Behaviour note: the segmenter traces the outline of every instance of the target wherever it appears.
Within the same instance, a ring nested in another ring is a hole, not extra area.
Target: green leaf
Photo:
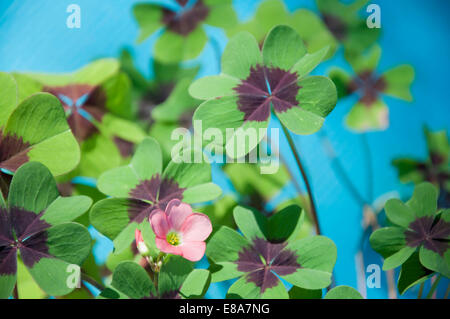
[[[407,261],[403,263],[398,280],[397,286],[400,294],[403,295],[408,289],[421,283],[428,279],[429,275],[433,272],[425,268],[421,264],[419,258],[419,252],[415,252]]]
[[[373,47],[364,54],[352,51],[346,51],[345,56],[347,60],[351,65],[356,74],[359,74],[366,71],[371,71],[375,70],[379,62],[381,55],[381,49],[378,45],[374,45]]]
[[[213,233],[213,234],[209,239],[207,244],[206,253],[207,257],[211,259],[214,263],[227,262],[232,262],[238,260],[238,254],[242,249],[250,244],[247,239],[240,235],[235,231],[228,227],[223,226]]]
[[[240,80],[234,77],[229,76],[225,74],[221,74],[219,75],[207,76],[196,80],[189,88],[189,92],[194,98],[206,100],[211,99],[218,97],[234,95],[237,93],[233,89],[238,86],[241,82]]]
[[[46,293],[41,289],[37,283],[36,283],[26,267],[20,259],[18,259],[17,267],[18,265],[17,274],[17,284],[18,294],[20,299],[42,299],[46,297]]]
[[[46,231],[48,236],[47,243],[49,247],[49,257],[44,256],[28,270],[38,284],[47,294],[57,296],[65,295],[69,293],[74,289],[68,285],[68,281],[73,274],[70,270],[69,266],[74,264],[79,266],[89,254],[91,246],[91,239],[88,230],[84,227],[75,223],[64,223],[50,228]]]
[[[415,216],[413,211],[401,201],[398,199],[391,199],[386,202],[385,207],[385,211],[387,216],[390,221],[399,226],[406,228],[408,228],[411,222],[415,221]]]
[[[384,260],[383,269],[384,271],[388,270],[393,269],[401,265],[416,251],[416,247],[412,247],[406,246],[401,249]]]
[[[339,99],[343,98],[349,95],[349,85],[352,80],[351,76],[344,70],[340,68],[332,68],[330,72],[329,71],[329,76],[334,83],[336,87],[338,96],[338,100]]]
[[[267,220],[261,213],[256,210],[252,209],[248,209],[241,206],[237,206],[233,211],[234,219],[239,229],[247,239],[251,241],[256,238],[262,238],[266,239],[267,229]]]
[[[337,250],[335,244],[328,238],[321,236],[314,236],[290,242],[285,249],[289,249],[297,254],[297,262],[300,264],[301,268],[297,269],[295,273],[282,276],[282,278],[294,285],[302,288],[311,289],[321,289],[327,287],[331,282],[332,271],[337,257]]]
[[[298,205],[290,205],[271,216],[268,221],[267,228],[267,232],[269,241],[282,242],[286,241],[288,242],[297,239],[298,234],[302,226],[304,219],[304,215],[301,209]]]
[[[404,247],[406,243],[405,240],[404,229],[397,227],[385,227],[376,230],[370,237],[370,243],[373,249],[385,258],[389,257]]]
[[[328,291],[329,292],[325,295],[324,299],[363,299],[363,298],[359,292],[353,288],[348,286],[338,286]]]
[[[219,282],[228,280],[236,278],[242,276],[244,273],[238,270],[237,269],[237,264],[234,262],[220,262],[211,264],[209,269],[211,273],[211,278],[212,282]]]
[[[306,54],[297,61],[290,71],[291,72],[296,73],[299,79],[302,78],[310,73],[318,64],[322,62],[326,55],[329,50],[329,46],[327,46],[315,52],[310,54],[308,53]]]
[[[162,170],[162,158],[160,146],[155,139],[148,137],[143,140],[138,146],[134,155],[129,165],[110,170],[101,175],[98,181],[97,186],[99,190],[108,195],[116,197],[127,197],[130,191],[143,180],[148,179],[157,174],[160,174]]]
[[[283,70],[288,70],[301,58],[306,54],[306,49],[300,36],[290,27],[283,25],[279,25],[272,29],[267,36],[262,49],[263,59],[265,65],[271,67],[277,67]]]
[[[117,266],[113,274],[112,281],[112,286],[129,297],[133,299],[141,299],[145,297],[156,296],[156,291],[155,286],[144,269],[136,263],[129,261],[124,261]]]
[[[414,213],[417,217],[430,216],[434,216],[437,210],[437,206],[438,192],[435,186],[430,183],[423,183],[416,186],[413,194],[410,200],[406,204]]]
[[[322,295],[322,291],[321,289],[313,290],[306,289],[295,286],[293,286],[289,291],[289,299],[321,299]]]
[[[231,38],[228,43],[222,55],[222,73],[241,79],[245,79],[249,76],[251,67],[254,67],[258,64],[262,64],[262,58],[258,43],[254,37],[249,32],[241,32]]]
[[[21,139],[29,145],[27,149],[18,154],[14,154],[8,159],[0,163],[0,167],[15,171],[20,160],[15,161],[19,155],[25,156],[30,161],[37,161],[42,163],[47,166],[54,175],[60,175],[69,171],[77,165],[80,157],[78,144],[71,132],[65,117],[64,111],[58,99],[52,95],[47,93],[37,93],[26,99],[14,110],[8,120],[3,133],[5,135],[13,135]]]
[[[360,102],[354,105],[354,106],[349,113],[346,118],[346,125],[353,130],[360,132],[364,132],[376,130],[384,130],[388,127],[389,123],[389,111],[387,107],[383,101],[379,99],[369,106],[366,105]]]
[[[205,183],[198,185],[194,186],[187,189],[183,192],[183,202],[188,203],[196,203],[209,201],[219,197],[222,193],[221,188],[217,185],[213,183]]]
[[[206,24],[221,28],[228,29],[235,26],[238,22],[237,16],[232,6],[231,1],[229,4],[225,4],[224,1],[220,1],[219,5],[211,5],[209,8],[210,10],[207,17],[205,21]]]
[[[419,254],[420,261],[423,266],[427,268],[443,275],[448,278],[450,278],[450,250],[448,249],[444,252],[443,256],[442,256],[435,252],[425,248],[423,245],[420,249]]]
[[[246,276],[243,276],[234,283],[229,289],[226,296],[227,299],[288,299],[289,297],[288,293],[282,282],[277,278],[277,282],[276,286],[267,289],[261,294],[261,288],[255,285],[255,282],[247,281]]]
[[[53,201],[50,205],[45,211],[41,219],[45,220],[48,224],[55,225],[60,224],[65,222],[69,222],[74,220],[83,214],[89,209],[92,204],[92,198],[84,196],[60,197]]]
[[[9,207],[20,207],[38,214],[47,208],[59,195],[55,180],[48,169],[40,163],[36,162],[31,162],[26,164],[25,164],[18,169],[11,183],[8,199],[8,203]]]
[[[188,276],[182,285],[180,292],[185,298],[191,299],[196,298],[200,298],[204,296],[208,289],[211,281],[211,275],[209,271],[204,269],[194,269]]]
[[[142,42],[162,26],[161,19],[162,21],[162,8],[152,4],[148,4],[142,3],[134,6],[133,11],[134,16],[138,24],[140,29],[140,33],[138,39],[138,43]]]
[[[207,41],[207,36],[203,28],[199,26],[192,32],[187,37],[168,30],[165,30],[155,43],[154,51],[154,55],[157,60],[163,63],[175,63],[192,59],[197,57],[202,51]]]
[[[382,77],[386,83],[386,88],[384,91],[385,94],[399,98],[408,101],[414,100],[410,91],[410,86],[414,80],[414,70],[412,66],[408,65],[401,65],[396,67],[385,72]]]
[[[16,283],[17,275],[17,273],[13,275],[1,275],[0,278],[0,299],[7,299],[12,295],[14,287]]]
[[[17,85],[15,80],[13,76],[7,73],[0,72],[0,96],[2,97],[0,101],[0,131],[6,123],[8,118],[16,106],[18,98]]]
[[[321,76],[310,76],[300,80],[297,84],[301,87],[296,98],[299,102],[299,106],[306,110],[325,118],[334,108],[337,102],[337,94],[335,85],[329,78]]]
[[[159,274],[158,281],[158,292],[160,297],[164,297],[166,293],[167,294],[173,292],[178,292],[186,279],[193,270],[194,264],[180,256],[172,255],[168,257],[168,261],[165,261],[163,265]]]

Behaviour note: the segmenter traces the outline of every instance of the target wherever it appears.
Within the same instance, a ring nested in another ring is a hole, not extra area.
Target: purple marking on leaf
[[[234,89],[238,96],[237,106],[240,111],[244,113],[244,121],[255,121],[260,122],[267,121],[270,115],[270,108],[272,104],[276,112],[282,113],[299,104],[296,98],[301,87],[297,84],[298,79],[297,75],[281,69],[277,67],[266,67],[258,64],[256,67],[251,67],[249,76],[236,87]],[[270,85],[270,92],[267,85]]]
[[[17,271],[17,248],[12,246],[0,246],[0,276],[3,275],[14,275]]]
[[[349,83],[348,90],[349,93],[352,93],[356,91],[359,91],[361,95],[360,102],[369,107],[375,102],[377,101],[380,94],[382,92],[386,89],[387,85],[383,77],[377,77],[372,70],[367,70],[359,74]]]
[[[27,154],[30,149],[30,145],[28,142],[24,142],[22,137],[18,137],[14,135],[3,135],[3,133],[0,129],[0,167],[12,171],[16,171],[20,166],[29,161],[28,155]]]
[[[23,242],[19,244],[20,254],[23,262],[26,267],[32,268],[35,263],[39,262],[41,258],[55,258],[49,254],[49,249],[47,244],[48,236],[46,231],[43,231],[26,238]]]
[[[178,1],[181,6],[183,6],[183,10],[179,13],[173,11],[168,9],[163,9],[162,23],[167,26],[168,29],[183,36],[187,36],[196,29],[198,25],[206,19],[209,13],[209,8],[204,4],[202,0],[198,0],[193,7],[188,9],[184,8],[187,1]]]
[[[411,247],[417,247],[422,245],[426,248],[435,252],[442,256],[449,247],[449,243],[448,236],[450,236],[450,223],[440,218],[436,222],[434,216],[425,216],[419,218],[412,222],[410,224],[405,232],[406,244]]]
[[[165,178],[161,181],[161,175],[157,174],[149,180],[144,180],[128,193],[131,198],[129,204],[128,213],[130,220],[140,223],[149,216],[154,209],[158,209],[165,210],[168,203],[173,199],[182,199],[185,188],[180,188],[178,184],[175,180],[169,178]],[[144,202],[146,201],[150,201],[152,203]]]
[[[86,118],[80,110],[84,111],[97,121],[101,121],[106,111],[106,96],[101,87],[83,84],[71,84],[66,86],[44,87],[43,91],[48,92],[56,96],[62,104],[65,111],[70,113],[67,120],[73,133],[78,140],[83,141],[98,131],[95,125],[90,121],[92,120]],[[83,99],[81,98],[86,97],[85,101],[81,105],[77,104]],[[68,98],[71,103],[69,104],[66,98]]]
[[[0,207],[0,246],[7,246],[11,245],[15,241],[13,236],[11,224],[8,211],[4,208]]]
[[[348,28],[345,22],[340,18],[336,16],[329,14],[323,14],[323,20],[328,29],[337,39],[341,41],[345,39],[348,33]]]
[[[10,210],[11,220],[16,236],[20,242],[28,237],[29,237],[50,227],[51,225],[41,219],[42,213],[38,214],[26,210],[21,208],[13,207]]]
[[[114,136],[113,140],[117,147],[122,157],[125,158],[129,157],[133,153],[134,143],[128,141],[116,136]]]
[[[249,282],[253,282],[256,286],[260,287],[262,294],[267,289],[277,286],[278,280],[274,273],[282,276],[294,273],[300,266],[297,261],[297,256],[295,252],[284,248],[288,244],[282,243],[274,244],[260,238],[255,238],[250,246],[244,248],[239,252],[237,261],[236,262],[238,271],[247,273],[245,278]]]

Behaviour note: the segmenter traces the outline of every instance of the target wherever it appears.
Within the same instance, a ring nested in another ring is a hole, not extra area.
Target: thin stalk
[[[14,287],[13,294],[14,299],[19,299],[19,297],[17,283],[16,283]]]
[[[449,295],[450,291],[450,285],[448,285],[443,299],[447,299]]]
[[[374,198],[373,183],[374,178],[373,175],[373,168],[372,155],[368,140],[367,134],[363,132],[362,137],[362,141],[363,147],[365,151],[366,157],[366,170],[368,175],[367,176],[367,188],[369,202],[372,203]]]
[[[310,202],[311,210],[313,217],[317,234],[320,236],[321,232],[317,212],[315,203],[311,187],[305,170],[301,162],[300,157],[290,134],[286,128],[281,122],[281,126],[286,137],[291,150],[293,154],[298,167],[305,184],[306,188],[309,198]]]
[[[440,273],[439,276],[435,279],[431,288],[426,297],[426,299],[430,299],[432,298],[434,293],[437,288],[440,281],[442,277],[442,276]]]
[[[421,299],[423,294],[424,286],[424,282],[422,282],[420,286],[418,294],[417,299]]]
[[[81,280],[82,280],[90,284],[99,290],[102,291],[105,289],[105,286],[102,284],[98,282],[94,279],[88,275],[84,273],[81,273]]]

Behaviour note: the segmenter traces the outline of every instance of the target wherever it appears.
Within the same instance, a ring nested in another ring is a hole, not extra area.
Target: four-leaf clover
[[[91,246],[91,240],[88,230],[83,226],[72,221],[87,211],[92,203],[91,199],[85,196],[65,197],[60,197],[56,184],[50,171],[43,165],[37,162],[31,162],[19,167],[12,180],[7,201],[0,195],[0,298],[9,298],[16,283],[18,252],[23,263],[39,286],[48,294],[57,296],[69,294],[76,287],[76,283],[71,285],[69,276],[73,275],[73,265],[81,265],[90,252]]]
[[[325,118],[333,109],[337,100],[336,88],[330,79],[320,76],[307,76],[321,61],[327,53],[327,48],[308,54],[301,38],[293,29],[287,26],[276,26],[267,36],[261,51],[255,38],[247,32],[242,32],[236,35],[228,42],[222,57],[222,74],[202,78],[193,83],[190,88],[191,95],[199,99],[208,100],[201,104],[194,114],[193,120],[201,120],[203,129],[215,128],[220,130],[223,137],[220,143],[215,140],[218,145],[225,147],[227,155],[234,158],[242,157],[255,148],[265,135],[265,130],[268,126],[272,110],[282,123],[288,129],[297,134],[312,134],[321,128]],[[258,137],[246,143],[239,143],[238,139],[250,128],[254,128]],[[234,129],[234,135],[227,134],[228,129]]]

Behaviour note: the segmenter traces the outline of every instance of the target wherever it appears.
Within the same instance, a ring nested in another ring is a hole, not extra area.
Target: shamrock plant
[[[286,128],[297,134],[312,134],[320,129],[326,116],[333,110],[337,99],[336,88],[330,79],[320,76],[307,76],[309,72],[317,66],[327,53],[327,47],[313,54],[308,54],[300,36],[289,26],[276,26],[267,36],[261,51],[255,38],[247,32],[242,32],[236,35],[228,42],[222,57],[222,74],[201,78],[191,85],[190,92],[193,97],[205,100],[194,113],[193,119],[202,121],[203,129],[216,128],[222,132],[223,139],[213,141],[219,146],[223,146],[230,157],[237,158],[242,157],[256,147],[265,135],[265,130],[268,126],[272,110]],[[245,143],[239,143],[242,134],[250,127],[256,130],[257,138]],[[227,134],[228,129],[234,129],[234,135]]]
[[[346,121],[347,126],[353,130],[361,132],[386,129],[389,124],[389,112],[388,108],[381,98],[382,93],[383,94],[408,101],[412,101],[412,96],[410,90],[410,86],[414,79],[414,69],[409,65],[400,65],[389,70],[380,75],[375,72],[381,56],[381,50],[379,46],[374,46],[365,54],[346,54],[346,58],[356,75],[351,75],[342,69],[336,68],[330,71],[330,76],[336,85],[338,91],[339,99],[355,93],[359,96],[359,100],[353,107],[347,116]]]
[[[236,24],[237,18],[231,4],[232,0],[199,0],[195,1],[181,0],[176,0],[175,6],[170,6],[163,7],[157,4],[150,4],[142,3],[135,6],[133,12],[140,29],[140,34],[137,42],[141,42],[158,30],[162,28],[162,34],[158,39],[154,48],[154,57],[158,60],[164,63],[175,63],[195,58],[200,54],[208,40],[204,25],[209,25],[221,28],[228,28]]]
[[[130,164],[110,170],[101,175],[97,185],[100,191],[113,198],[103,199],[94,205],[90,213],[90,218],[92,225],[105,235],[114,241],[114,244],[117,254],[131,244],[138,226],[144,231],[150,229],[148,218],[155,209],[165,210],[169,202],[174,199],[178,199],[186,203],[197,203],[211,200],[217,198],[221,194],[221,189],[211,182],[211,169],[209,164],[205,162],[199,163],[186,163],[181,160],[181,155],[172,159],[163,171],[161,150],[157,140],[147,137],[138,146]],[[187,151],[191,157],[195,155],[196,151]],[[145,239],[146,233],[154,237],[153,231],[143,233]]]
[[[257,211],[238,206],[234,210],[234,219],[242,235],[226,226],[221,227],[213,233],[207,244],[206,255],[212,264],[211,269],[213,282],[239,278],[230,288],[227,294],[227,298],[289,298],[288,292],[279,277],[296,286],[306,289],[322,289],[331,284],[331,273],[335,263],[337,254],[335,244],[329,239],[322,236],[314,236],[302,239],[296,239],[296,237],[304,218],[298,206],[290,206],[277,213],[268,219]]]
[[[86,196],[66,197],[59,196],[58,189],[51,173],[44,165],[37,162],[30,162],[20,167],[16,172],[12,180],[7,200],[0,195],[0,298],[8,298],[11,294],[16,283],[18,255],[35,281],[47,294],[58,296],[70,293],[76,287],[76,283],[71,285],[69,276],[73,275],[73,265],[81,265],[90,252],[91,240],[88,230],[80,224],[70,222],[89,210],[92,200]]]
[[[426,181],[432,183],[439,188],[439,194],[438,207],[443,208],[450,208],[450,147],[446,131],[444,130],[435,132],[431,132],[427,127],[424,131],[427,143],[428,151],[428,158],[425,160],[418,160],[410,158],[402,158],[394,159],[392,163],[397,168],[400,180],[405,183],[412,182],[416,184]]]
[[[323,22],[334,37],[335,41],[339,43],[342,43],[346,51],[358,54],[362,52],[376,42],[380,33],[380,28],[369,28],[364,18],[358,16],[358,12],[362,10],[369,1],[367,0],[355,0],[348,4],[344,3],[340,0],[316,0],[317,6],[321,15]],[[320,24],[316,23],[309,27],[315,29],[319,28]],[[308,23],[311,20],[305,20],[304,24]]]
[[[61,175],[71,170],[78,164],[80,155],[79,147],[67,124],[63,110],[59,101],[49,93],[37,93],[25,99],[19,103],[19,99],[16,82],[10,74],[0,73],[0,93],[2,97],[0,101],[0,190],[6,195],[8,177],[4,173],[5,171],[14,172],[23,164],[30,161],[38,161],[46,165],[54,175]]]
[[[131,261],[124,261],[117,266],[113,274],[111,285],[112,287],[102,292],[101,296],[107,298],[121,298],[144,299],[176,299],[201,298],[206,292],[210,283],[210,275],[208,270],[202,269],[192,269],[194,264],[178,256],[170,256],[159,272],[151,279],[145,269],[136,263]],[[133,277],[133,281],[129,280]]]
[[[438,210],[437,203],[438,193],[435,187],[429,183],[423,183],[416,186],[412,197],[408,202],[404,203],[397,199],[392,199],[387,202],[385,206],[386,216],[393,225],[389,227],[382,228],[377,230],[371,235],[370,242],[372,247],[385,258],[383,269],[389,270],[407,263],[411,258],[415,258],[414,254],[418,251],[418,259],[423,267],[432,271],[439,273],[448,278],[450,277],[450,247],[449,243],[450,235],[450,210]]]
[[[322,297],[322,290],[309,290],[294,286],[289,291],[289,298],[292,299],[322,299],[320,298],[327,299],[364,299],[359,292],[353,288],[348,286],[338,286],[331,289]]]
[[[262,46],[265,38],[269,31],[274,27],[280,24],[284,24],[293,28],[301,37],[305,43],[309,53],[315,52],[327,46],[331,47],[326,56],[331,57],[334,53],[338,45],[337,41],[329,30],[325,24],[317,14],[307,9],[298,9],[290,13],[282,0],[266,0],[259,5],[253,18],[232,28],[228,33],[232,35],[241,31],[247,31],[254,35],[258,42]]]

